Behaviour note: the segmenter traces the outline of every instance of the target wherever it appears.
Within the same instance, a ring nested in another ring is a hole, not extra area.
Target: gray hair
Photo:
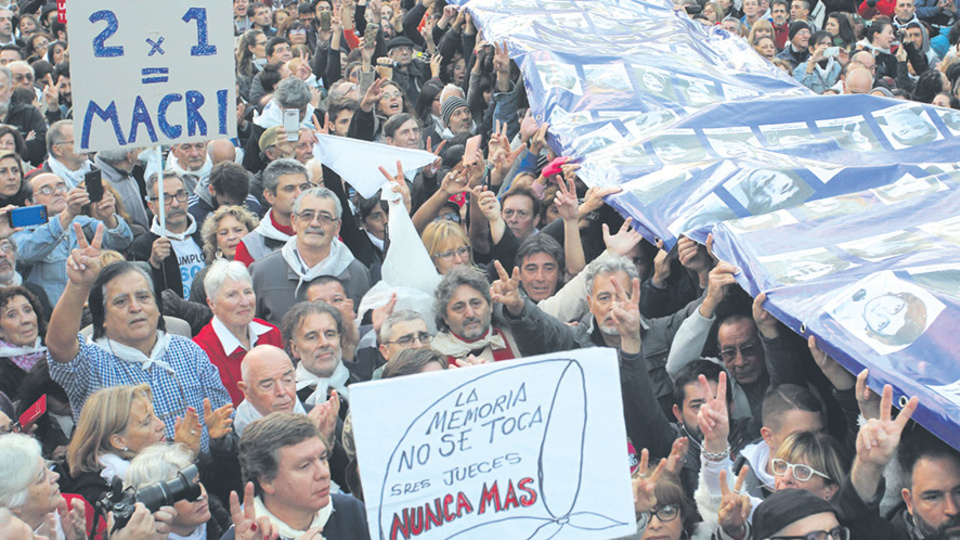
[[[492,303],[489,289],[490,285],[483,273],[474,267],[462,265],[453,268],[446,273],[434,292],[434,300],[435,322],[438,329],[445,332],[449,328],[445,320],[447,305],[458,287],[465,285],[477,290],[488,303]]]
[[[424,320],[421,314],[412,310],[403,310],[392,313],[385,319],[381,326],[378,338],[379,338],[380,343],[384,343],[392,338],[393,326],[401,322],[417,320]]]
[[[282,320],[280,328],[282,336],[285,338],[285,349],[288,355],[293,356],[290,345],[294,340],[298,330],[308,316],[316,314],[327,314],[333,318],[338,332],[342,340],[345,335],[345,323],[339,310],[327,303],[322,301],[308,302],[310,301],[303,301],[296,304],[286,312]]]
[[[52,154],[53,147],[57,144],[69,141],[69,137],[65,136],[62,131],[65,126],[69,125],[71,130],[73,129],[73,120],[60,120],[51,125],[46,134],[46,146],[48,154]]]
[[[26,503],[29,489],[38,476],[38,458],[41,458],[41,448],[39,443],[35,438],[21,434],[7,434],[0,437],[0,506],[16,510]]]
[[[631,281],[635,278],[639,279],[639,275],[635,264],[627,257],[619,255],[601,258],[593,260],[584,271],[586,290],[588,295],[592,296],[593,287],[596,276],[622,271],[626,272]]]
[[[11,70],[6,66],[0,65],[0,76],[3,76],[7,82],[3,86],[12,84],[13,80],[13,74]]]
[[[131,487],[136,489],[166,481],[176,476],[178,472],[194,463],[192,453],[183,444],[171,443],[159,443],[142,450],[137,455],[131,462],[124,479],[124,488]]]
[[[146,181],[146,190],[148,194],[148,199],[151,197],[153,192],[159,181],[159,175],[162,173],[153,173]],[[186,184],[179,172],[170,169],[162,171],[164,181],[170,178],[175,178],[181,182],[186,190]],[[161,196],[158,191],[157,196]]]
[[[298,196],[293,205],[292,210],[294,214],[298,214],[303,200],[305,197],[309,196],[322,199],[329,199],[334,202],[336,219],[341,219],[342,215],[342,206],[340,201],[334,192],[324,187],[315,187],[302,192],[299,196]]]
[[[219,290],[227,279],[234,281],[242,281],[252,286],[252,277],[244,264],[238,261],[228,261],[221,259],[217,259],[209,268],[203,281],[204,286],[207,298],[212,300],[216,298]]]
[[[264,170],[262,174],[262,185],[264,190],[268,190],[275,195],[278,187],[280,177],[293,174],[300,174],[304,176],[305,181],[309,181],[309,172],[304,165],[294,159],[286,158],[281,158],[270,163]]]
[[[97,156],[103,161],[111,165],[119,163],[125,160],[132,150],[129,148],[120,148],[118,149],[114,149],[102,150],[97,153]]]
[[[308,85],[302,80],[296,77],[288,77],[280,82],[276,88],[274,98],[278,106],[285,108],[299,109],[310,103],[312,96]]]

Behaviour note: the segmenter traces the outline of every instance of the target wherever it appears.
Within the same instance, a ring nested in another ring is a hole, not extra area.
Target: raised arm
[[[79,224],[74,224],[79,248],[72,251],[66,262],[68,281],[63,294],[57,303],[51,316],[46,337],[46,342],[50,355],[56,362],[67,363],[75,359],[80,350],[77,335],[80,326],[83,307],[86,302],[92,285],[99,275],[101,267],[99,256],[105,227],[100,224],[91,243],[87,242]]]

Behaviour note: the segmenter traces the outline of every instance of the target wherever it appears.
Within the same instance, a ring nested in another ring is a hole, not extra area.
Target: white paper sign
[[[365,198],[371,198],[388,182],[378,168],[382,167],[392,175],[397,175],[397,161],[401,162],[406,175],[434,162],[438,157],[423,150],[405,148],[349,138],[330,135],[318,134],[318,142],[314,147],[313,154],[319,161],[339,174],[343,180],[349,183]]]
[[[610,539],[636,534],[636,528],[616,353],[613,349],[590,348],[480,366],[377,381],[351,386],[351,410],[371,538],[380,540],[549,538],[562,539]]]
[[[231,6],[227,1],[191,0],[71,0],[69,6],[69,34],[75,120],[76,124],[75,151],[84,152],[236,137],[236,105],[234,43]]]

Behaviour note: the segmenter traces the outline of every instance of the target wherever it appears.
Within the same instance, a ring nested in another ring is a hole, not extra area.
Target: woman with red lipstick
[[[266,321],[254,318],[256,307],[256,297],[249,272],[241,262],[218,260],[208,269],[203,283],[207,294],[207,303],[213,313],[213,319],[201,329],[194,340],[207,354],[212,364],[219,369],[221,381],[231,397],[235,408],[245,399],[237,384],[242,378],[240,367],[245,354],[256,345],[268,344],[283,348],[282,336],[277,328]]]

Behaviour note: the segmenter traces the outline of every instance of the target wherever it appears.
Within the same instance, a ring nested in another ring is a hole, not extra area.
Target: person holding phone
[[[833,37],[826,31],[818,31],[810,40],[809,45],[810,57],[795,68],[793,74],[794,78],[818,94],[822,94],[825,90],[832,87],[839,79],[842,69],[839,59],[841,52],[839,47],[833,46]],[[846,56],[847,51],[843,50],[842,55]]]
[[[66,285],[67,277],[64,265],[71,250],[79,246],[73,224],[94,231],[101,222],[107,227],[103,247],[123,252],[133,243],[133,234],[125,220],[116,213],[116,206],[112,196],[101,201],[103,221],[83,215],[83,207],[91,203],[87,191],[82,188],[69,189],[65,180],[55,174],[39,173],[28,179],[32,191],[26,204],[46,206],[49,222],[31,226],[13,234],[12,238],[18,248],[21,263],[32,268],[25,282],[37,284],[43,289],[52,304],[56,304]]]

